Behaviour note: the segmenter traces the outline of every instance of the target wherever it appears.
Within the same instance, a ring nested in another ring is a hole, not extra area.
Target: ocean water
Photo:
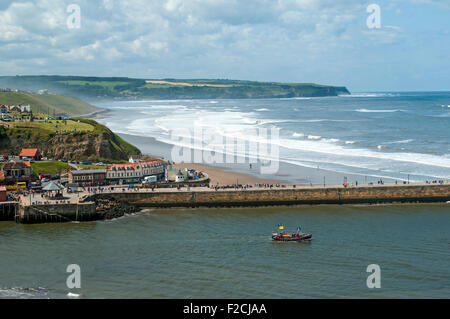
[[[28,225],[21,225],[8,222],[0,223],[0,298],[450,298],[449,204],[428,204],[424,205],[270,207],[266,208],[147,210],[134,215],[104,222]],[[313,241],[303,243],[273,242],[269,236],[279,222],[291,228],[301,226],[303,231],[313,233]],[[81,269],[81,289],[68,289],[66,266],[77,263]],[[368,289],[366,283],[369,274],[366,270],[369,264],[378,264],[381,270],[381,289]]]
[[[216,150],[231,153],[222,146],[228,139],[242,143],[261,142],[268,145],[268,149],[276,145],[280,151],[276,158],[267,153],[266,159],[278,159],[283,163],[343,173],[402,180],[418,181],[449,178],[450,174],[450,92],[425,92],[421,93],[366,93],[335,97],[276,99],[225,100],[173,100],[139,101],[106,103],[99,105],[112,111],[100,120],[116,132],[142,136],[150,136],[167,143],[183,146],[192,146],[206,150]],[[265,129],[277,128],[279,132],[279,139],[263,139],[260,128]],[[233,154],[249,156],[258,156],[254,150],[248,147],[244,150]],[[195,130],[202,130],[203,137],[196,135]]]
[[[7,222],[0,223],[0,298],[450,298],[450,204],[392,205],[301,206],[297,207],[178,209],[145,210],[136,214],[109,221],[82,223],[23,225]],[[279,128],[280,139],[273,142],[280,146],[280,161],[289,164],[289,170],[295,171],[295,167],[318,167],[338,172],[405,179],[418,180],[445,178],[450,175],[449,136],[450,93],[378,93],[325,98],[245,100],[196,100],[117,102],[100,105],[111,110],[101,121],[115,131],[134,135],[154,137],[164,142],[184,144],[178,137],[200,127],[216,137],[232,137],[258,141],[255,128]],[[314,234],[310,243],[281,243],[271,241],[270,234],[279,223]],[[81,268],[81,289],[69,289],[66,285],[68,264],[78,264]],[[375,263],[381,267],[381,289],[368,289],[366,267]],[[175,141],[171,137],[173,131],[180,128],[185,130],[174,135]]]

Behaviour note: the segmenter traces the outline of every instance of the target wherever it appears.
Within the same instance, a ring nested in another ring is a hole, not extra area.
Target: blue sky
[[[1,0],[0,5],[0,75],[34,74],[88,75],[93,76],[125,76],[143,78],[220,78],[288,82],[311,82],[346,86],[352,91],[393,91],[450,90],[450,0],[393,0],[389,1],[331,0],[100,0],[57,0],[7,1]],[[366,24],[368,4],[377,3],[381,9],[381,29],[369,29]],[[81,10],[81,28],[69,29],[67,25],[67,6],[77,4]]]

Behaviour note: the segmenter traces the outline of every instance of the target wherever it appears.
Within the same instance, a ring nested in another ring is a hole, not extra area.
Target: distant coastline
[[[345,86],[324,85],[312,83],[293,83],[265,82],[222,79],[140,79],[121,77],[92,77],[70,76],[40,76],[20,76],[10,77],[6,76],[0,77],[0,86],[5,88],[12,87],[19,89],[36,90],[49,90],[58,94],[68,96],[76,96],[83,99],[110,100],[171,99],[247,99],[270,98],[317,97],[345,95],[351,94]]]

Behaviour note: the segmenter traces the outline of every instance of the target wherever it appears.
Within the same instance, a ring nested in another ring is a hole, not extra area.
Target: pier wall
[[[16,212],[18,209],[18,203],[16,202],[1,202],[0,205],[0,221],[14,221]]]
[[[391,203],[414,202],[443,202],[450,201],[450,184],[433,185],[381,186],[353,187],[347,188],[341,187],[277,189],[243,190],[179,191],[135,192],[129,192],[93,195],[105,199],[109,198],[140,207],[197,207],[201,206],[212,207],[286,205],[319,204]]]
[[[35,223],[48,223],[59,222],[82,221],[88,221],[102,219],[96,211],[96,206],[94,202],[83,202],[85,203],[63,204],[56,204],[38,205],[24,206],[20,205],[18,213],[16,217],[16,222],[28,224]]]

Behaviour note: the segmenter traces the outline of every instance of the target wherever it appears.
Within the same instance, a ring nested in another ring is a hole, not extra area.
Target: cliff
[[[86,125],[92,129],[84,131],[75,130],[71,131],[54,131],[39,127],[31,127],[11,126],[6,128],[0,126],[0,154],[19,154],[22,148],[39,148],[45,157],[56,159],[75,160],[82,161],[86,160],[93,161],[114,161],[127,160],[130,155],[141,154],[140,150],[125,141],[106,127],[90,119],[78,119],[75,123]]]

